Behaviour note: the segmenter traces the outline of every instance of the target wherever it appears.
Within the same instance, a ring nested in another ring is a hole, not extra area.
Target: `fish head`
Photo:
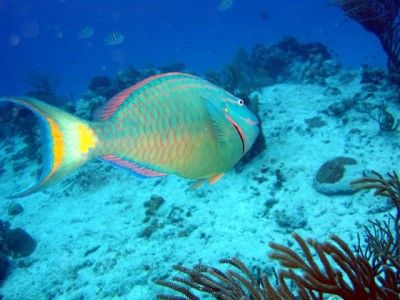
[[[244,100],[233,96],[223,102],[223,109],[225,116],[229,122],[235,129],[241,140],[242,144],[243,154],[247,152],[251,147],[255,141],[259,133],[259,121],[257,117],[245,104]]]

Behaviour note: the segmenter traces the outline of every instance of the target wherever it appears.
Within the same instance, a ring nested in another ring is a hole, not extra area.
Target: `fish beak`
[[[250,118],[247,118],[241,117],[242,120],[248,124],[252,126],[256,126],[260,123],[259,122],[257,119],[255,120],[254,120]]]

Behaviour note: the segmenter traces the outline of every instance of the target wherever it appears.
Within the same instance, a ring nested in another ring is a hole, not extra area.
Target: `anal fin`
[[[166,176],[167,174],[166,173],[162,173],[142,166],[138,164],[114,155],[105,155],[107,156],[102,156],[101,159],[126,170],[127,170],[136,175],[143,178],[154,177]]]
[[[208,179],[209,184],[213,185],[214,184],[216,183],[223,177],[224,173],[220,173],[222,174],[218,174],[213,176]]]
[[[202,179],[200,180],[198,180],[193,183],[189,188],[189,190],[191,190],[192,191],[197,189],[201,187],[206,181],[207,180]]]

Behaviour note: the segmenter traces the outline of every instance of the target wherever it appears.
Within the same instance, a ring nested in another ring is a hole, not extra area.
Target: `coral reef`
[[[27,232],[20,228],[10,229],[10,222],[0,220],[0,285],[6,279],[10,272],[10,262],[8,256],[15,258],[25,257],[32,254],[36,248],[36,242]],[[1,293],[0,296],[1,299]]]
[[[368,1],[364,0],[335,0],[336,5],[340,6],[346,15],[358,22],[367,30],[374,33],[380,41],[388,57],[388,67],[390,76],[393,81],[398,84],[400,83],[400,6],[400,2],[395,0],[372,0]]]
[[[132,67],[128,68],[117,73],[117,74],[114,80],[113,84],[115,92],[117,92],[121,91],[150,76],[155,74],[152,72],[142,72]]]
[[[92,120],[93,118],[94,112],[104,104],[107,102],[107,98],[103,96],[97,95],[89,90],[75,103],[75,115],[86,120]]]
[[[260,44],[254,47],[251,53],[251,61],[252,69],[254,73],[253,78],[257,78],[257,85],[261,86],[290,81],[298,83],[310,83],[325,84],[325,79],[338,73],[340,66],[335,61],[331,60],[331,55],[325,46],[319,43],[313,43],[303,44],[292,37],[288,37],[273,45],[264,45]]]
[[[255,87],[253,83],[254,80],[251,68],[251,63],[250,59],[244,49],[240,47],[234,55],[230,63],[224,66],[223,70],[221,74],[221,80],[220,85],[225,89],[236,95],[249,95]]]
[[[24,257],[28,256],[32,254],[36,248],[37,243],[26,231],[18,227],[14,229],[10,229],[10,223],[5,221],[0,220],[0,253],[3,253],[14,258],[20,257]]]
[[[174,72],[184,72],[186,68],[186,66],[185,64],[180,62],[175,62],[177,63],[174,63],[162,66],[158,68],[161,73]]]
[[[110,78],[105,76],[97,76],[92,79],[88,87],[90,91],[91,91],[95,94],[106,98],[110,98],[114,93],[112,82]]]
[[[205,78],[236,95],[241,94],[248,95],[256,89],[262,87],[283,82],[307,83],[326,84],[325,79],[338,73],[340,69],[340,65],[332,59],[331,55],[326,47],[320,43],[300,43],[295,37],[286,37],[279,42],[271,45],[259,44],[254,47],[249,56],[244,49],[239,49],[234,55],[231,61],[225,66],[221,72],[210,70],[205,73]]]
[[[5,254],[15,258],[28,256],[32,254],[36,248],[37,243],[26,231],[21,228],[17,227],[18,228],[7,230],[4,240],[3,246],[3,250]]]

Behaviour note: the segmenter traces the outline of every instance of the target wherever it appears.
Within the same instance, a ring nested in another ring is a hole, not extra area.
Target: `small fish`
[[[220,179],[224,173],[230,170],[251,147],[259,133],[257,117],[245,106],[243,100],[236,97],[203,79],[185,73],[165,73],[148,78],[121,92],[109,100],[95,115],[96,122],[85,121],[46,103],[30,98],[0,98],[0,100],[16,103],[33,111],[39,118],[44,136],[44,165],[42,177],[36,185],[10,198],[22,197],[43,189],[61,180],[89,160],[97,158],[134,173],[142,177],[156,177],[171,174],[198,181],[192,186],[196,187],[207,181],[212,184]]]
[[[113,32],[104,38],[104,42],[107,46],[108,45],[112,46],[120,44],[124,41],[125,37],[120,33],[118,32]]]
[[[80,40],[81,39],[87,39],[93,36],[94,32],[94,29],[92,27],[88,26],[85,27],[80,31],[78,36]]]
[[[234,0],[221,0],[221,1],[218,8],[219,11],[224,11],[229,9],[233,6]]]

